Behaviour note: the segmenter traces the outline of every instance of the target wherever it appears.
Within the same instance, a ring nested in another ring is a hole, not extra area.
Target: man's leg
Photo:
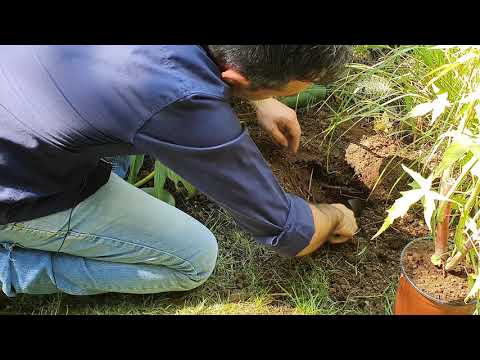
[[[0,282],[5,293],[10,296],[20,293],[46,294],[61,291],[71,294],[84,295],[107,292],[148,293],[189,290],[202,284],[212,273],[216,261],[217,245],[214,236],[205,226],[181,211],[152,197],[122,180],[113,173],[109,182],[90,197],[73,209],[30,221],[5,225],[0,228],[0,270]]]

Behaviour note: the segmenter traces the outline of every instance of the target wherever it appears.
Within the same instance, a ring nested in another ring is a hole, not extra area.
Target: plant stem
[[[143,185],[153,178],[154,178],[155,172],[156,171],[152,171],[151,173],[144,178],[135,183],[134,186],[139,187]]]
[[[444,207],[443,212],[440,213],[441,219],[437,226],[435,240],[435,255],[441,258],[448,252],[448,245],[449,225],[451,209],[451,203],[447,202]],[[440,188],[440,192],[443,196],[447,194],[451,186],[449,179],[449,172],[445,171],[442,177]]]

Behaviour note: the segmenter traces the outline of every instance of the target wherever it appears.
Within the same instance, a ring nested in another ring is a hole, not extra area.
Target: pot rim
[[[404,248],[401,253],[400,263],[401,269],[401,273],[413,288],[423,296],[429,300],[435,303],[445,306],[457,307],[468,306],[476,305],[477,301],[475,300],[468,303],[461,301],[449,302],[437,299],[433,297],[429,294],[422,290],[418,288],[414,282],[410,278],[404,269],[403,260],[405,258],[405,254],[407,250],[412,244],[423,241],[427,240],[432,241],[432,236],[427,236],[425,237],[415,238],[409,242]]]

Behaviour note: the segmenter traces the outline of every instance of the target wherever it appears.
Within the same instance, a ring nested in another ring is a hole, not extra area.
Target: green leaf
[[[476,163],[477,164],[473,166],[470,171],[471,171],[472,175],[477,176],[475,177],[480,177],[480,161]]]
[[[455,194],[451,196],[452,204],[453,202],[452,206],[457,207],[457,208],[465,206],[466,203],[468,199],[467,199],[461,194]]]
[[[189,199],[197,193],[196,188],[187,181],[177,174],[172,170],[157,160],[155,163],[155,179],[154,184],[157,189],[162,189],[164,186],[167,178],[171,180],[174,184],[177,191],[179,190],[179,183],[186,189]]]
[[[478,144],[473,144],[470,148],[470,150],[474,155],[476,158],[480,159],[480,145]]]
[[[178,191],[178,185],[180,182],[187,191],[189,199],[190,198],[195,195],[197,191],[196,188],[187,181],[170,169],[168,169],[167,176],[172,182],[174,182],[176,188]]]
[[[167,190],[163,189],[161,189],[158,193],[156,192],[154,187],[148,187],[146,188],[142,188],[140,189],[144,191],[150,195],[156,198],[173,206],[175,206],[175,199]]]
[[[415,181],[410,181],[412,182],[408,183],[408,186],[413,190],[419,189],[421,188],[419,184]]]
[[[466,223],[466,229],[472,233],[474,238],[475,237],[478,236],[480,233],[479,229],[478,229],[476,221],[472,218],[469,218],[467,222]]]
[[[450,146],[448,146],[443,155],[442,159],[440,163],[437,167],[435,171],[435,175],[438,176],[445,170],[465,155],[469,150],[468,145],[457,142],[453,142]]]
[[[430,112],[431,112],[433,108],[432,103],[423,103],[418,105],[417,105],[412,109],[408,115],[410,117],[416,117],[425,115]]]
[[[480,100],[480,89],[469,94],[463,98],[463,99],[459,102],[463,104],[473,102],[479,100]]]
[[[402,164],[402,167],[404,170],[406,172],[419,184],[421,189],[425,192],[429,191],[431,186],[432,181],[432,177],[430,177],[426,179],[416,172],[410,169]]]
[[[175,199],[171,193],[164,189],[163,188],[158,197],[158,199],[171,205],[171,206],[175,206]]]
[[[441,266],[442,264],[442,260],[440,256],[434,254],[434,255],[431,256],[431,260],[432,264],[434,264],[436,266]]]
[[[431,196],[426,195],[428,196],[425,196],[424,207],[424,218],[430,232],[432,231],[431,221],[433,213],[435,209],[435,199]]]
[[[469,289],[470,288],[472,288],[474,284],[477,277],[477,276],[474,275],[476,274],[468,274],[467,279]]]
[[[384,222],[381,227],[377,232],[372,238],[372,240],[378,237],[379,236],[390,227],[392,223],[391,219],[387,216],[387,217],[384,221]]]
[[[480,290],[480,276],[478,276],[470,291],[465,299],[465,303],[468,303],[475,299],[479,294]]]
[[[396,200],[393,205],[388,211],[388,217],[391,217],[392,222],[396,219],[405,215],[408,211],[410,207],[421,199],[424,194],[422,190],[409,190],[411,191],[402,192],[402,197]]]
[[[167,178],[171,180],[174,184],[176,188],[177,192],[179,190],[178,185],[181,181],[181,177],[175,173],[175,172],[168,168],[167,169]]]
[[[430,190],[433,176],[432,175],[426,179],[416,172],[408,168],[402,164],[403,169],[411,176],[420,187],[419,189],[415,189],[400,193],[403,195],[393,203],[392,207],[388,211],[388,215],[382,226],[373,237],[372,240],[382,233],[398,218],[404,216],[412,205],[422,199],[423,199],[424,215],[426,223],[431,231],[431,220],[435,207],[435,200],[450,201],[447,197],[441,195],[434,191]]]
[[[435,122],[438,117],[444,112],[445,108],[452,106],[448,100],[448,93],[444,93],[440,95],[439,95],[437,99],[432,102],[432,118],[430,124],[431,125]]]
[[[168,170],[162,163],[157,160],[156,162],[155,160],[154,178],[154,182],[155,196],[160,199],[167,177],[167,170]]]
[[[144,155],[130,155],[130,170],[129,174],[128,181],[130,184],[134,184],[136,182],[138,174],[143,164],[144,160]]]
[[[387,229],[397,218],[402,217],[407,213],[410,207],[421,199],[424,195],[424,192],[421,188],[416,190],[412,190],[400,193],[403,195],[398,199],[396,200],[392,206],[388,211],[388,215],[384,222],[382,226],[378,231],[372,238],[373,240],[377,237]]]
[[[188,198],[190,198],[197,194],[197,190],[193,185],[186,181],[187,180],[182,179],[182,184],[185,188],[186,189],[188,194]]]

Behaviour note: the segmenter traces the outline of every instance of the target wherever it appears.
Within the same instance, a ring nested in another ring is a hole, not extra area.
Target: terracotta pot
[[[394,311],[394,315],[471,315],[475,311],[476,303],[465,304],[463,301],[456,303],[447,303],[436,299],[416,287],[416,286],[408,276],[405,271],[403,264],[403,260],[407,249],[414,243],[421,241],[430,241],[432,240],[418,239],[409,243],[402,252],[401,257],[401,275],[399,281],[399,285],[397,289],[395,306]]]

